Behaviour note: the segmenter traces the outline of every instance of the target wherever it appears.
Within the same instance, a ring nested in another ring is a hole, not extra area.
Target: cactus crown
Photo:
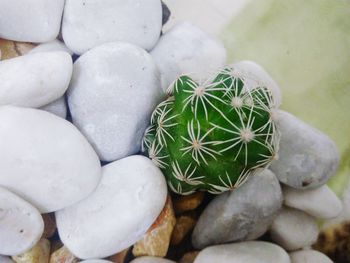
[[[239,187],[258,168],[266,167],[276,156],[279,140],[279,135],[272,117],[272,112],[275,106],[271,93],[261,81],[252,78],[238,72],[233,68],[225,68],[216,77],[201,83],[195,82],[191,77],[184,75],[178,78],[168,89],[170,97],[158,105],[151,116],[151,124],[146,131],[143,142],[143,146],[152,160],[163,172],[166,177],[169,187],[176,193],[186,195],[198,190],[204,190],[216,194]]]

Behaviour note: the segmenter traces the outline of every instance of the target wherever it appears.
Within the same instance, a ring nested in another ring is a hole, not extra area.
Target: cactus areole
[[[157,106],[151,117],[151,124],[146,131],[143,141],[143,148],[152,160],[163,172],[172,191],[184,195],[192,193],[197,190],[207,191],[214,194],[218,194],[239,187],[258,169],[267,167],[277,154],[279,139],[279,134],[272,116],[275,106],[274,100],[270,91],[262,81],[246,74],[242,74],[233,68],[227,68],[211,79],[198,83],[189,76],[185,75],[178,78],[168,89],[169,97]]]

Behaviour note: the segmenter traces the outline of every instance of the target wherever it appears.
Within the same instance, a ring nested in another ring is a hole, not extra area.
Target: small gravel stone
[[[151,52],[151,54],[155,60],[161,72],[161,77],[162,87],[165,92],[170,84],[178,78],[182,74],[187,73],[192,73],[193,77],[198,80],[210,78],[213,71],[223,67],[226,62],[226,51],[222,43],[213,38],[190,23],[185,22],[177,25],[162,36],[156,46]]]
[[[13,0],[0,0],[0,38],[2,38],[19,41],[36,42],[45,42],[54,40],[57,36],[59,32],[61,24],[61,19],[65,0],[37,0],[33,1]]]
[[[284,200],[285,198],[284,205],[301,210],[317,218],[328,219],[336,217],[339,215],[342,209],[342,204],[340,200],[332,190],[326,185],[314,189],[300,190],[289,187],[283,187]]]
[[[288,251],[292,251],[311,246],[313,244],[316,242],[319,232],[317,223],[315,219],[302,211],[290,208],[283,208],[273,222],[271,226],[270,231],[271,239],[278,244],[284,248]]]
[[[291,259],[291,263],[332,263],[334,262],[325,255],[324,254],[314,250],[302,250],[300,251],[296,251],[289,254]]]
[[[233,243],[234,244],[219,245],[206,248],[199,253],[194,262],[195,263],[211,263],[215,262],[219,263],[290,263],[290,259],[287,253],[280,247],[272,243],[265,242],[259,241],[247,241],[249,242]]]
[[[73,55],[73,53],[64,43],[57,39],[54,40],[49,42],[43,43],[37,46],[28,53],[32,53],[45,52],[52,51],[63,51],[68,53],[71,55]]]
[[[225,243],[226,242],[242,240],[252,240],[258,238],[266,232],[282,205],[282,194],[279,182],[273,173],[267,169],[250,177],[246,183],[239,188],[233,191],[224,193],[214,198],[205,209],[201,215],[192,234],[192,244],[197,248],[202,248],[209,245]]]
[[[294,188],[305,189],[318,187],[325,184],[336,171],[339,163],[339,154],[336,145],[327,135],[305,123],[286,111],[276,111],[277,126],[281,133],[281,139],[278,160],[271,163],[271,169],[282,183]]]
[[[166,259],[157,257],[150,257],[146,256],[148,257],[140,257],[135,259],[130,262],[131,263],[175,263],[177,262]]]

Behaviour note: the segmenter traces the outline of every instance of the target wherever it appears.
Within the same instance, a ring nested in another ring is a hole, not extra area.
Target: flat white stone
[[[148,158],[141,156],[131,156],[111,163],[103,167],[103,176],[100,184],[93,194],[84,200],[72,206],[56,212],[56,218],[59,234],[62,241],[73,254],[80,258],[84,259],[103,258],[115,254],[132,245],[142,237],[158,216],[162,209],[165,203],[167,192],[167,186],[163,175],[159,169]]]
[[[270,231],[271,239],[278,244],[288,251],[292,251],[311,246],[312,244],[316,242],[319,232],[317,223],[315,219],[302,211],[291,208],[283,208],[278,215],[271,226]]]
[[[62,97],[52,102],[51,103],[40,108],[42,110],[44,110],[56,115],[64,119],[66,119],[67,115],[67,107],[64,96],[62,96]]]
[[[14,261],[9,257],[0,255],[0,263],[14,263]]]
[[[157,257],[145,256],[143,257],[139,257],[131,261],[130,263],[175,263],[177,262],[166,259]]]
[[[258,238],[266,232],[277,214],[282,205],[282,193],[280,185],[274,174],[270,170],[265,170],[250,177],[246,183],[236,190],[219,195],[212,200],[202,213],[194,229],[192,236],[192,243],[195,248],[203,248],[210,245],[226,243],[232,241],[252,240]]]
[[[199,253],[194,262],[195,263],[260,263],[291,263],[288,254],[280,247],[272,243],[265,242],[259,241],[246,241],[248,242],[235,243],[223,245],[219,245],[206,248]]]
[[[41,215],[37,209],[26,201],[4,188],[0,186],[0,254],[12,256],[20,254],[32,248],[39,240],[43,233],[44,227],[44,223]],[[0,262],[2,262],[1,257]]]
[[[120,42],[115,42],[102,45],[91,50],[84,54],[75,62],[72,81],[68,93],[68,102],[73,121],[94,147],[101,159],[105,161],[113,161],[139,152],[143,135],[149,123],[151,114],[156,106],[162,99],[162,93],[159,80],[159,72],[151,56],[144,50],[134,45]]]
[[[64,5],[64,0],[37,0],[33,1],[21,0],[0,0],[0,38],[3,38],[17,41],[30,42],[45,42],[54,40],[57,36],[60,30],[62,14]]]
[[[296,251],[289,254],[289,255],[291,259],[291,263],[333,263],[333,261],[327,257],[327,256],[320,252],[313,250],[303,250],[299,251]]]
[[[314,189],[300,190],[289,187],[283,187],[284,201],[284,205],[291,207],[301,210],[315,217],[325,219],[335,218],[341,213],[342,209],[342,204],[340,200],[332,190],[326,185]]]
[[[278,160],[272,162],[270,168],[276,175],[281,182],[291,187],[300,189],[315,188],[325,184],[331,176],[335,174],[339,163],[339,153],[335,144],[329,137],[320,131],[312,127],[291,114],[287,112],[278,110],[275,115],[277,126],[281,133],[281,138],[278,156]]]
[[[58,210],[75,203],[89,195],[96,187],[101,177],[101,169],[99,159],[90,145],[78,130],[69,122],[50,113],[36,109],[2,106],[0,112],[0,184],[23,198],[38,208],[41,213],[46,213]]]
[[[49,42],[43,43],[39,45],[32,49],[29,53],[47,52],[50,51],[63,51],[68,53],[71,55],[73,55],[73,53],[64,43],[57,39],[54,40]]]
[[[57,99],[62,96],[68,87],[72,74],[72,70],[73,66],[71,57],[68,53],[59,51],[60,52],[50,52],[30,54],[6,60],[0,62],[0,106],[5,105],[11,105],[27,107],[40,107],[49,103]]]
[[[143,48],[149,50],[155,45],[160,35],[162,24],[162,9],[160,0],[88,0],[67,0],[65,6],[62,28],[63,39],[67,46],[77,54],[82,54],[88,50],[99,45],[109,42],[122,41],[134,44]]]
[[[155,60],[161,72],[162,87],[165,92],[170,84],[174,82],[181,74],[191,74],[192,77],[199,81],[212,77],[213,72],[224,67],[226,63],[226,51],[222,43],[188,22],[184,22],[177,25],[161,37],[155,48],[151,52],[151,54]]]
[[[257,86],[264,86],[270,90],[274,100],[275,107],[279,107],[282,102],[282,93],[278,85],[266,71],[263,67],[252,61],[241,61],[232,65],[235,70],[237,70],[237,73],[245,77],[247,82],[251,82],[248,85],[255,87]]]

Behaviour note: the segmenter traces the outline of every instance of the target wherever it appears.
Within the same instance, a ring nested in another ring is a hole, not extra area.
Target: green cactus
[[[273,114],[275,106],[271,93],[261,80],[251,79],[232,68],[227,68],[219,73],[216,77],[198,84],[191,77],[184,75],[178,78],[168,89],[169,95],[168,99],[159,104],[152,114],[150,127],[146,130],[143,142],[143,148],[152,160],[163,172],[171,189],[176,193],[186,195],[198,190],[202,190],[217,194],[239,187],[252,174],[259,168],[267,167],[277,155],[279,136],[273,118]]]

